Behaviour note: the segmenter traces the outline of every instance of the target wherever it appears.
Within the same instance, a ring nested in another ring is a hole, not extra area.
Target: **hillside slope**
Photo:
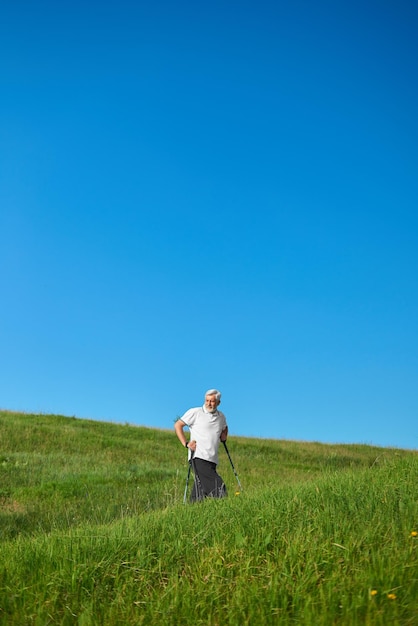
[[[23,624],[98,626],[179,626],[337,625],[404,626],[418,623],[417,491],[418,453],[408,451],[359,446],[248,439],[230,436],[229,449],[244,490],[235,498],[235,478],[225,452],[221,456],[220,470],[230,489],[230,498],[183,506],[183,495],[187,472],[186,457],[173,432],[49,415],[29,415],[2,411],[0,415],[0,624],[19,626]]]
[[[1,476],[0,499],[3,517],[2,528],[3,536],[11,536],[41,527],[46,531],[62,523],[74,526],[93,520],[97,523],[106,523],[120,518],[166,507],[182,500],[187,474],[187,456],[180,446],[174,432],[53,415],[36,415],[2,411],[0,415],[0,466]],[[316,480],[330,472],[371,467],[376,464],[413,455],[410,451],[380,448],[363,445],[328,445],[316,443],[252,439],[230,436],[228,446],[236,470],[245,492],[249,494],[264,487],[278,487]],[[231,491],[235,492],[236,482],[227,456],[221,446],[219,470]]]

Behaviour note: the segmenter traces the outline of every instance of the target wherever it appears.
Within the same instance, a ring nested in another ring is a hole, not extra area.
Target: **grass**
[[[225,453],[221,455],[220,471],[229,487],[230,498],[183,506],[182,501],[187,472],[185,455],[172,432],[62,417],[0,412],[0,531],[0,623],[10,625],[174,625],[237,626],[252,625],[412,625],[418,623],[417,497],[418,459],[417,452],[376,447],[230,438],[228,446],[244,490],[234,497],[236,482]]]

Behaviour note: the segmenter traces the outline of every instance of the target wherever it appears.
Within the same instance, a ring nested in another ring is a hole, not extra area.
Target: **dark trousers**
[[[222,498],[227,495],[226,487],[222,478],[216,471],[216,464],[199,458],[192,458],[191,463],[195,478],[190,500],[193,502],[202,500],[206,497]]]

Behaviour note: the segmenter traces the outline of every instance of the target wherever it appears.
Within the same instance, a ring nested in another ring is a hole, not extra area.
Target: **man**
[[[205,401],[204,406],[190,409],[179,419],[175,423],[175,431],[179,440],[189,451],[189,461],[192,465],[195,479],[190,501],[201,500],[206,497],[226,497],[226,488],[222,479],[217,472],[219,443],[227,440],[228,430],[225,415],[218,409],[221,399],[221,393],[215,389],[209,389],[205,395]],[[184,432],[185,425],[190,428],[190,442],[186,438]]]

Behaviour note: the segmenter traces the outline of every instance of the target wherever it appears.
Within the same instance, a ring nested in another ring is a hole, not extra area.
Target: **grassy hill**
[[[221,449],[219,470],[229,488],[230,498],[183,506],[183,496],[188,470],[185,453],[172,432],[51,415],[30,415],[2,411],[0,417],[0,624],[21,626],[26,624],[129,625],[180,625],[237,626],[265,624],[348,625],[418,624],[418,506],[417,502],[418,452],[358,445],[335,445],[229,437],[228,447],[244,490],[236,497],[237,483],[225,452]]]

